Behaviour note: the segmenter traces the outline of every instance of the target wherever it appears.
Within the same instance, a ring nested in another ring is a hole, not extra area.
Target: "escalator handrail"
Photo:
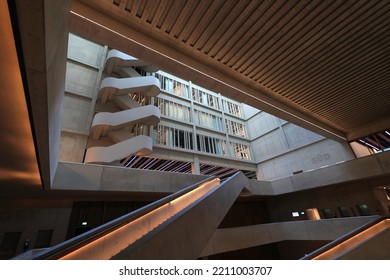
[[[216,178],[214,175],[210,177],[169,195],[161,199],[151,203],[134,211],[117,218],[104,224],[92,229],[89,231],[46,249],[32,257],[33,260],[41,260],[58,259],[79,248],[89,243],[122,226],[131,222],[171,201],[195,189],[201,185]]]
[[[376,219],[365,224],[333,241],[316,250],[311,253],[306,255],[299,260],[311,260],[320,255],[333,248],[347,240],[360,233],[375,225],[384,220],[389,219],[389,216],[381,216]]]

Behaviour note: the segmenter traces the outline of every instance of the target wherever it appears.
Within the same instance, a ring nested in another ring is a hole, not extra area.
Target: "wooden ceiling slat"
[[[226,14],[230,14],[232,10],[237,2],[235,1],[222,1],[222,5],[218,10],[217,8],[216,14],[212,16],[213,19],[206,28],[205,30],[194,45],[195,48],[202,51],[205,46],[213,39],[220,35],[217,31],[218,28],[223,26],[223,22],[228,19],[226,18]]]
[[[164,0],[155,2],[158,3],[158,7],[154,16],[151,22],[149,23],[154,27],[161,28],[163,22],[165,17],[167,16],[169,9],[169,1],[167,0]],[[172,4],[171,1],[170,3]]]
[[[220,1],[204,1],[208,4],[204,6],[201,16],[200,15],[201,19],[198,23],[196,27],[194,29],[191,35],[188,39],[188,43],[192,46],[194,46],[202,34],[207,31],[207,26],[214,20],[214,16],[215,12],[221,8],[222,4]]]
[[[278,74],[274,72],[272,79],[278,82],[279,85],[286,84],[285,80],[292,79],[289,75],[291,73],[296,76],[295,80],[299,79],[299,75],[302,75],[303,70],[313,76],[317,68],[328,69],[334,67],[335,62],[338,65],[344,60],[350,57],[354,57],[363,52],[364,44],[369,46],[373,45],[375,47],[375,40],[382,39],[374,33],[378,27],[375,22],[371,25],[363,21],[358,29],[352,29],[347,33],[344,29],[341,33],[333,34],[333,44],[330,43],[326,50],[322,47],[318,48],[316,56],[312,55],[313,59],[309,59],[306,61],[298,63],[289,69],[289,71],[280,71]],[[386,31],[389,22],[390,22],[388,17],[378,18],[381,22],[379,27]],[[270,79],[267,84],[272,87],[278,88]],[[282,79],[278,79],[279,75],[284,77]],[[358,42],[354,42],[356,38],[359,38]],[[366,52],[370,52],[369,48]]]
[[[135,16],[137,12],[138,8],[138,7],[140,4],[141,0],[127,0],[125,7],[125,10],[129,12],[130,12],[131,15]]]
[[[172,34],[175,38],[179,38],[181,33],[187,28],[187,24],[191,17],[194,9],[197,5],[197,1],[185,1],[184,0],[185,4],[176,22],[171,31],[171,36]]]
[[[181,41],[187,42],[195,31],[199,23],[202,19],[202,17],[205,11],[210,4],[210,2],[208,1],[200,1],[196,7],[193,11],[187,24],[185,28],[179,38],[180,42]]]
[[[241,50],[246,47],[246,45],[251,39],[258,31],[257,25],[259,25],[258,19],[262,17],[268,10],[270,3],[266,2],[259,3],[255,1],[252,1],[245,7],[241,13],[241,17],[237,19],[237,22],[243,21],[241,27],[237,31],[234,38],[231,39],[233,44],[232,48],[228,49],[226,46],[220,50],[220,54],[216,58],[221,60],[222,63],[227,64],[229,63],[231,59],[239,56],[237,53]]]
[[[242,53],[237,55],[237,57],[240,57],[236,62],[232,68],[242,73],[246,69],[249,67],[261,57],[263,50],[271,48],[273,46],[278,45],[276,37],[284,32],[283,29],[289,26],[291,22],[291,20],[295,15],[300,13],[310,2],[302,1],[291,1],[286,3],[288,5],[283,6],[276,12],[274,16],[267,20],[266,24],[261,28],[261,37],[254,36],[251,40],[254,44],[249,49]]]
[[[182,12],[183,9],[187,2],[185,1],[174,1],[172,6],[169,11],[169,13],[161,29],[165,32],[169,34],[171,34],[171,31],[173,27],[177,21]]]
[[[258,80],[262,84],[268,86],[267,83],[274,78],[274,73],[281,70],[282,73],[288,73],[287,69],[292,69],[293,72],[298,66],[315,60],[314,50],[320,49],[328,44],[328,40],[332,39],[332,34],[336,33],[336,30],[340,28],[342,22],[346,20],[347,17],[351,16],[350,11],[357,11],[358,9],[364,3],[354,3],[356,6],[349,6],[352,4],[345,5],[333,6],[331,0],[326,2],[330,8],[324,11],[326,12],[320,14],[308,25],[303,28],[297,37],[297,39],[293,38],[288,43],[284,44],[285,48],[279,51],[278,59],[270,60],[266,58],[261,62],[264,68],[266,74],[261,78],[257,75],[249,74],[254,80]],[[270,66],[273,70],[269,71]],[[278,65],[275,67],[271,65]]]
[[[159,5],[159,1],[155,1],[149,0],[146,3],[145,11],[142,15],[141,19],[145,21],[150,24],[155,16],[157,12]]]
[[[383,116],[386,108],[390,107],[388,95],[390,75],[390,3],[382,0],[364,0],[354,1],[336,0],[332,1],[312,0],[291,1],[287,0],[214,0],[190,0],[186,1],[166,0],[157,1],[149,0],[128,0],[121,3],[107,13],[124,8],[128,11],[123,13],[122,23],[126,23],[126,17],[130,24],[145,24],[150,29],[155,28],[154,38],[172,38],[180,51],[190,54],[198,53],[200,63],[220,63],[221,74],[226,68],[227,74],[242,80],[246,84],[264,89],[268,92],[259,93],[259,98],[269,97],[281,100],[299,112],[308,114],[338,130],[354,127]],[[108,5],[89,0],[101,8]],[[369,114],[365,121],[362,113]]]
[[[389,57],[389,52],[384,48],[383,48],[371,53],[371,57],[367,55],[361,59],[359,64],[355,63],[345,64],[336,71],[330,71],[333,69],[328,69],[321,78],[320,73],[318,79],[307,79],[304,83],[298,84],[301,88],[289,88],[290,91],[295,90],[298,96],[291,97],[292,100],[297,103],[301,103],[303,99],[310,102],[312,96],[308,93],[313,92],[320,92],[324,88],[338,89],[344,84],[348,86],[353,86],[353,83],[361,81],[372,84],[372,73],[376,79],[386,74],[382,72],[379,75],[377,70],[388,67],[388,61],[382,59],[385,57]],[[390,47],[390,41],[386,45]]]
[[[246,0],[244,1],[237,1],[235,8],[231,10],[230,14],[226,18],[227,20],[222,23],[221,28],[219,28],[218,32],[220,35],[215,38],[215,43],[209,45],[203,51],[213,58],[215,57],[217,53],[229,43],[229,45],[233,44],[236,42],[233,38],[238,34],[240,26],[247,19],[247,15],[246,18],[243,13],[250,3],[250,2]]]
[[[316,16],[316,14],[314,11],[324,2],[313,1],[309,1],[306,5],[302,5],[300,11],[296,12],[301,16],[294,16],[290,15],[285,17],[285,25],[281,27],[280,32],[275,33],[272,38],[263,44],[260,51],[256,53],[251,61],[248,61],[239,68],[238,70],[242,73],[247,76],[253,73],[258,73],[264,69],[264,65],[262,65],[262,61],[270,56],[279,57],[281,50],[285,48],[286,42],[289,42],[292,37],[296,39],[299,32],[306,24],[311,22]],[[270,54],[268,56],[265,54]]]

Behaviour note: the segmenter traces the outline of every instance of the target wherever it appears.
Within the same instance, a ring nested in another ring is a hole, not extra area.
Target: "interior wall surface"
[[[52,246],[65,240],[66,235],[66,231],[68,227],[72,206],[72,201],[65,199],[46,200],[42,199],[29,199],[8,199],[0,200],[1,207],[0,210],[0,244],[1,250],[0,255],[6,259],[22,253],[27,250],[37,248],[39,241],[39,233],[43,231],[49,232],[49,240],[47,245]],[[5,236],[10,233],[20,233],[15,250],[9,251],[8,245],[3,243]]]
[[[103,46],[84,39],[73,34],[69,34],[67,65],[65,84],[64,111],[62,125],[60,148],[60,161],[82,162],[84,153],[87,145],[87,141],[96,103],[100,81],[105,60],[106,50]]]
[[[368,214],[373,215],[382,214],[380,206],[375,196],[375,187],[366,182],[356,182],[345,185],[340,185],[315,189],[315,190],[304,191],[271,197],[267,200],[269,216],[271,222],[293,221],[303,219],[308,219],[305,212],[308,209],[317,208],[322,219],[326,218],[324,213],[325,209],[329,209],[332,218],[340,218],[345,215],[354,216],[361,216],[358,205],[366,205],[368,208]],[[293,217],[292,212],[299,212],[299,217]]]
[[[294,172],[305,171],[319,168],[328,165],[355,158],[355,156],[348,144],[340,143],[329,139],[298,126],[283,120],[264,112],[259,112],[246,121],[252,142],[252,152],[254,156],[254,160],[258,163],[258,179],[267,180],[273,180],[292,175]]]
[[[270,181],[293,175],[295,173],[303,172],[317,169],[345,161],[351,160],[355,158],[354,154],[347,143],[341,143],[328,139],[322,139],[324,140],[314,142],[295,149],[293,148],[288,151],[277,156],[259,163],[258,166],[258,171],[261,175],[263,180],[270,180]],[[274,138],[276,143],[278,139],[283,139],[281,138]],[[262,149],[267,147],[265,144]]]

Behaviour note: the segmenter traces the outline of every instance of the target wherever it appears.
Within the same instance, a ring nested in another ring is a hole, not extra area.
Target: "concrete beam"
[[[75,163],[68,163],[60,162],[57,171],[53,185],[53,189],[70,190],[111,191],[144,192],[171,193],[181,189],[181,188],[197,182],[209,176],[202,175],[185,174],[175,173],[151,171],[101,165],[91,165]],[[250,191],[245,196],[268,196],[279,195],[339,184],[345,184],[365,181],[370,182],[374,185],[383,182],[383,178],[390,178],[390,153],[385,152],[378,154],[364,157],[330,166],[316,170],[302,173],[273,181],[267,181],[249,180],[247,188]]]
[[[85,164],[59,162],[52,188],[54,190],[93,191],[100,191],[113,192],[117,191],[122,192],[151,193],[171,193],[175,192],[209,177],[210,176],[153,171],[132,169],[112,166]]]
[[[339,184],[345,184],[358,181],[372,181],[382,177],[390,178],[390,153],[388,152],[381,153],[356,159],[329,166],[308,172],[301,173],[277,180],[271,181],[271,184],[273,195],[278,195],[316,188]]]
[[[346,138],[350,141],[356,140],[363,137],[368,136],[381,131],[388,130],[390,127],[390,117],[385,117],[372,123],[362,126],[355,130],[348,133]]]

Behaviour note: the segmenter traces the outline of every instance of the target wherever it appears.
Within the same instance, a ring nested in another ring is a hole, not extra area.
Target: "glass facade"
[[[161,89],[169,93],[186,98],[190,97],[188,96],[189,88],[188,83],[182,82],[169,76],[165,75],[160,72],[156,73],[150,73],[160,80],[161,84]]]
[[[246,128],[245,124],[234,121],[233,120],[225,119],[225,123],[227,132],[233,135],[244,137],[246,138],[247,136]]]
[[[155,143],[161,145],[163,145],[171,147],[181,148],[189,150],[193,150],[194,147],[193,142],[193,133],[190,131],[183,130],[178,128],[171,127],[163,125],[158,125],[157,130]]]
[[[198,109],[196,109],[195,111],[194,109],[194,114],[195,124],[207,127],[215,130],[222,131],[223,131],[222,121],[222,117],[217,115],[205,112]]]
[[[156,100],[156,106],[160,109],[161,115],[174,118],[180,120],[187,122],[191,122],[191,120],[190,107],[185,105],[180,104],[173,101],[167,100],[161,97],[157,97]]]
[[[201,104],[218,110],[220,109],[219,105],[218,96],[208,93],[201,89],[193,85],[192,88],[192,97],[193,101],[197,102]]]
[[[240,104],[237,104],[232,102],[225,99],[222,100],[223,109],[225,112],[234,116],[242,118],[243,116],[242,112],[242,108],[241,108]]]
[[[161,83],[161,93],[155,99],[154,103],[160,110],[162,118],[175,119],[178,123],[172,123],[168,120],[162,124],[158,125],[155,129],[156,138],[155,143],[164,146],[189,150],[248,161],[252,161],[250,150],[250,144],[242,111],[242,105],[221,95],[161,71],[155,73],[144,73],[157,77]],[[234,142],[234,137],[238,137],[243,140],[248,139],[248,144]],[[202,132],[203,129],[209,129],[207,133]],[[232,136],[233,140],[228,139]]]
[[[239,159],[250,160],[251,160],[250,149],[249,145],[247,145],[239,143],[231,142],[230,145],[233,156],[234,157]]]
[[[212,154],[225,156],[226,154],[226,140],[224,140],[204,135],[198,134],[196,136],[197,143],[197,147],[198,151],[203,152],[210,153]]]

